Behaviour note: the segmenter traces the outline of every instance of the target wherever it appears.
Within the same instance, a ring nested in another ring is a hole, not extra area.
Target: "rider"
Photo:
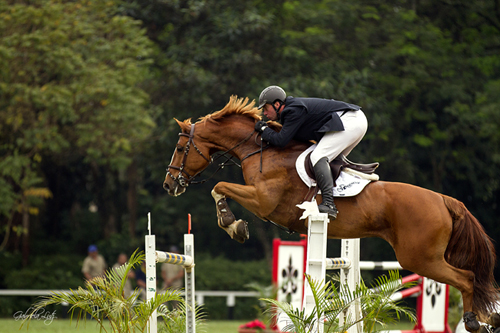
[[[318,207],[320,212],[327,213],[332,219],[336,218],[338,212],[333,199],[333,180],[329,163],[342,153],[346,157],[365,135],[367,128],[367,119],[359,106],[331,99],[287,97],[285,91],[280,86],[269,86],[262,91],[259,98],[259,109],[263,109],[263,113],[268,119],[281,122],[282,128],[280,132],[276,132],[267,126],[267,123],[261,120],[255,126],[255,130],[262,133],[262,139],[275,146],[284,147],[293,139],[305,142],[312,140],[318,141],[317,146],[311,154],[311,160],[316,177],[316,181],[322,194],[323,201]]]

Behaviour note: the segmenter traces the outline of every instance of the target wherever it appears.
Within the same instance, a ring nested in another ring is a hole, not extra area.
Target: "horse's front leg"
[[[249,237],[247,222],[242,220],[237,220],[227,204],[226,198],[230,198],[236,201],[249,211],[259,216],[265,216],[262,213],[262,208],[261,199],[255,186],[249,185],[243,185],[221,182],[216,185],[212,191],[212,195],[216,203],[216,208],[218,220],[218,225],[228,233],[232,238],[241,243],[244,243]]]
[[[241,243],[243,243],[249,238],[248,223],[240,219],[241,220],[236,221],[235,217],[229,207],[225,196],[216,192],[214,188],[211,193],[216,203],[216,208],[218,220],[218,225],[223,229],[229,234],[231,238]]]

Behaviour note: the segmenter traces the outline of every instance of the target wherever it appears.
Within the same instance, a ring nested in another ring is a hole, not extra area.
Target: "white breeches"
[[[344,131],[334,131],[325,133],[321,140],[318,142],[317,146],[311,154],[311,160],[313,167],[322,157],[327,157],[330,162],[342,153],[346,157],[352,150],[362,139],[367,131],[368,123],[365,114],[360,110],[357,111],[348,111],[341,117],[344,127]]]

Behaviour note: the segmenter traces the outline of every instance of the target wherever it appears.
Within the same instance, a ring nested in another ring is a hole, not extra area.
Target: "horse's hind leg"
[[[464,315],[463,316],[465,326],[468,332],[472,332],[477,331],[480,327],[478,320],[476,319],[476,315],[473,311],[474,273],[470,271],[458,269],[450,265],[443,260],[443,263],[438,266],[437,272],[429,273],[425,276],[434,280],[451,285],[460,291],[462,295]]]
[[[249,238],[248,223],[242,220],[236,221],[235,217],[228,205],[225,196],[216,192],[214,188],[212,191],[212,195],[216,203],[216,208],[218,220],[218,225],[228,233],[232,239],[234,239],[239,242],[242,243]]]
[[[438,260],[430,260],[421,255],[419,259],[412,256],[411,257],[403,258],[398,257],[399,262],[404,268],[433,280],[453,286],[461,292],[463,301],[464,317],[465,328],[470,332],[478,331],[479,327],[479,324],[473,311],[473,289],[474,273],[470,271],[459,269],[448,264],[444,259]]]

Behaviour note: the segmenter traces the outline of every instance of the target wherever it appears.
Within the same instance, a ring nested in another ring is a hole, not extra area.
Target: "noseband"
[[[212,163],[212,159],[205,156],[199,149],[196,145],[193,140],[194,136],[195,124],[191,124],[190,134],[180,133],[179,132],[179,136],[183,136],[188,137],[188,142],[185,149],[185,153],[180,167],[172,165],[168,165],[167,170],[167,175],[177,182],[181,187],[187,187],[189,184],[201,171],[196,174],[192,176],[186,171],[184,169],[187,158],[190,148],[191,144],[195,149],[207,162]],[[179,170],[179,174],[175,178],[169,170],[171,168],[175,170]],[[183,175],[185,174],[188,178]]]
[[[179,133],[179,136],[184,136],[189,138],[188,142],[185,149],[185,153],[180,167],[169,165],[166,170],[169,177],[171,178],[181,186],[186,188],[191,183],[203,183],[214,176],[218,171],[226,166],[230,160],[232,164],[241,168],[241,165],[232,160],[232,155],[219,165],[219,168],[208,178],[206,180],[193,182],[194,179],[205,170],[201,170],[192,177],[188,172],[184,170],[191,144],[196,150],[210,165],[214,160],[210,155],[208,159],[197,147],[193,140],[194,136],[195,124],[191,124],[190,134]],[[217,157],[220,157],[229,153],[249,140],[257,132],[253,130],[247,137],[231,148],[225,151]],[[240,162],[260,152],[261,154],[261,173],[262,171],[262,151],[270,146],[269,145],[262,147],[262,141],[260,149],[249,154],[242,158],[241,158]],[[175,170],[179,170],[179,173],[177,177],[173,176],[169,169],[171,168]],[[187,175],[187,178],[183,175]],[[258,135],[256,137],[257,140]]]

